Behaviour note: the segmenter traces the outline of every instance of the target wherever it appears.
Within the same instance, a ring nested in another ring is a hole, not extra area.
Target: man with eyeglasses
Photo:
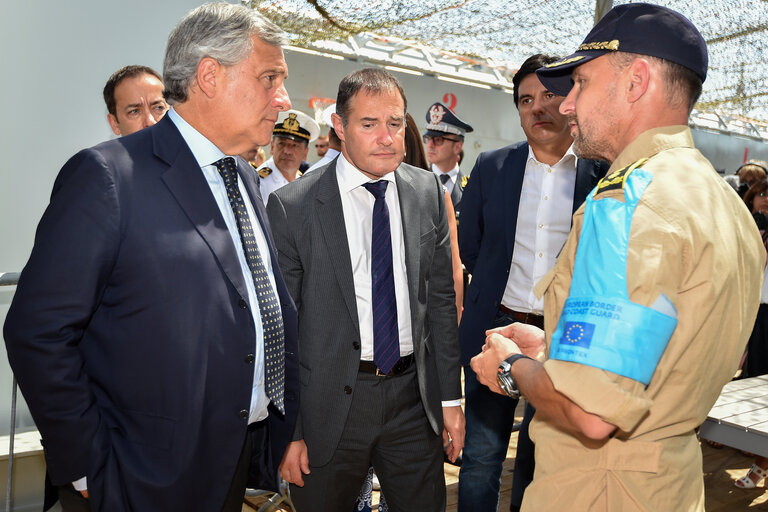
[[[463,189],[467,181],[467,177],[460,172],[459,165],[465,134],[473,131],[473,127],[462,121],[446,106],[439,102],[431,105],[426,114],[427,130],[423,136],[426,152],[426,156],[433,172],[450,194],[458,222]]]
[[[527,140],[479,155],[463,196],[459,240],[461,258],[472,278],[467,289],[460,329],[460,337],[465,378],[466,438],[459,484],[459,511],[496,511],[498,502],[502,465],[506,456],[518,401],[492,392],[480,383],[469,364],[471,358],[481,352],[488,329],[518,321],[542,327],[544,303],[533,295],[533,286],[552,266],[570,231],[571,216],[607,169],[608,164],[576,158],[567,120],[558,110],[563,98],[544,87],[535,74],[536,69],[558,59],[539,54],[530,57],[523,63],[513,79],[514,99]],[[521,503],[523,492],[533,475],[533,445],[527,437],[527,425],[534,412],[529,406],[519,435],[510,510],[517,510]]]

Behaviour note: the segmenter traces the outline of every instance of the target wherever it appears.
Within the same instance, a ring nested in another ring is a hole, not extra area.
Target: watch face
[[[512,377],[507,371],[500,371],[497,375],[497,380],[502,390],[508,396],[512,398],[519,398],[520,394]]]

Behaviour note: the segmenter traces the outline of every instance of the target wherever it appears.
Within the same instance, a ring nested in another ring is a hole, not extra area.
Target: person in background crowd
[[[466,184],[467,177],[459,169],[460,158],[463,153],[463,144],[466,133],[472,132],[474,128],[459,118],[443,104],[438,102],[431,105],[426,114],[427,129],[423,136],[427,159],[431,165],[431,170],[437,176],[450,195],[456,214],[457,222],[460,214],[462,191]]]
[[[319,125],[309,116],[297,110],[290,110],[285,112],[281,112],[274,127],[270,148],[271,156],[257,171],[260,181],[260,189],[265,206],[270,194],[303,174],[300,168],[302,163],[307,158],[309,143],[316,139],[320,131]]]
[[[110,76],[103,90],[103,96],[108,111],[107,120],[115,135],[124,136],[153,125],[163,117],[168,109],[168,105],[163,95],[164,84],[159,74],[150,67],[138,65],[129,65],[118,70]]]
[[[740,166],[736,173],[739,177],[740,185],[738,189],[739,195],[743,197],[753,184],[766,178],[768,171],[766,167],[766,163],[762,161],[750,160]]]
[[[323,166],[329,163],[339,155],[341,150],[341,143],[334,129],[333,129],[331,117],[335,112],[335,103],[325,109],[322,114],[322,122],[331,127],[330,128],[328,134],[328,148],[323,157],[317,162],[307,169],[306,173]]]
[[[250,150],[240,155],[245,161],[249,163],[254,170],[258,170],[263,163],[265,162],[266,158],[266,152],[261,146],[253,150]]]
[[[656,511],[704,511],[702,455],[695,429],[703,422],[723,387],[734,375],[757,312],[766,251],[750,212],[695,147],[687,122],[707,74],[708,58],[705,40],[689,20],[674,10],[652,4],[634,3],[615,6],[598,22],[575,53],[536,71],[547,90],[567,95],[559,110],[568,117],[577,156],[611,161],[611,168],[574,216],[573,228],[553,270],[536,285],[537,296],[545,295],[545,331],[519,322],[490,332],[483,353],[473,358],[472,366],[482,383],[507,396],[524,396],[537,408],[530,432],[536,443],[536,473],[521,503],[523,512],[547,510]]]
[[[329,148],[329,135],[320,135],[315,142],[315,146],[318,157],[323,158],[326,154]]]

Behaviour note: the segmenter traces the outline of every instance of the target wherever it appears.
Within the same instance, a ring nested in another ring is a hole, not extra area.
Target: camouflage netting
[[[373,1],[351,0],[252,0],[245,2],[265,15],[291,34],[293,44],[300,46],[319,40],[343,39],[352,34],[367,32],[421,42],[430,46],[464,55],[493,60],[515,70],[528,55],[541,52],[562,55],[570,54],[579,44],[593,24],[596,5],[604,5],[607,0],[517,0],[513,2],[498,0],[387,0]],[[709,45],[710,57],[709,75],[698,107],[768,122],[768,81],[765,76],[768,59],[768,0],[709,0],[705,2],[686,0],[660,0],[656,2],[682,12],[701,30]],[[613,5],[629,2],[618,0]]]

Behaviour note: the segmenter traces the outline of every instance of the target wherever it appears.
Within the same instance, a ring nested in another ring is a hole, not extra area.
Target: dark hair
[[[526,59],[521,65],[513,78],[513,94],[515,105],[517,108],[519,100],[519,86],[522,80],[527,76],[535,73],[537,69],[558,60],[557,57],[541,54],[535,54]]]
[[[114,72],[110,77],[106,83],[103,90],[103,96],[109,113],[116,116],[116,102],[114,94],[116,86],[125,79],[139,76],[145,74],[149,74],[159,79],[162,84],[162,79],[161,75],[150,67],[139,65],[128,65]]]
[[[768,191],[768,179],[761,179],[753,184],[748,190],[745,195],[743,199],[747,206],[750,212],[752,212],[754,199],[755,197],[764,192]]]
[[[329,143],[333,144],[338,147],[339,145],[340,147],[341,142],[333,127],[331,127],[328,133]]]
[[[424,148],[422,142],[422,137],[415,121],[409,113],[406,113],[405,149],[406,150],[403,162],[410,165],[427,170],[431,169],[426,158]]]
[[[376,68],[366,68],[356,71],[348,75],[342,79],[339,85],[336,104],[336,113],[341,117],[343,126],[347,126],[347,118],[349,107],[349,103],[354,96],[362,89],[368,93],[379,94],[396,89],[400,94],[404,103],[404,115],[407,108],[407,101],[402,86],[394,75],[382,69]]]

